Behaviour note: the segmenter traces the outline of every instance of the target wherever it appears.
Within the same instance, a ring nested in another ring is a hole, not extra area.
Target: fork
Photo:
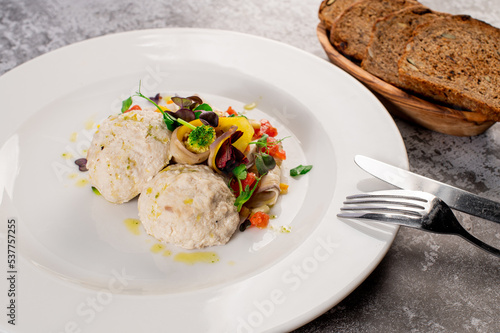
[[[360,218],[392,223],[405,226],[436,233],[458,235],[475,245],[488,252],[496,256],[500,257],[500,250],[493,247],[485,243],[468,233],[459,222],[447,204],[437,197],[429,193],[417,191],[399,190],[389,190],[387,191],[379,191],[348,196],[340,212],[337,216],[343,218]]]

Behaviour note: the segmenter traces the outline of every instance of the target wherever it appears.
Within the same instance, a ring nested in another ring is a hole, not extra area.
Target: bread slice
[[[348,8],[333,22],[330,34],[330,41],[334,47],[345,55],[355,60],[360,61],[364,58],[370,39],[372,28],[377,19],[384,17],[391,13],[402,9],[406,7],[418,5],[419,3],[414,0],[363,0],[353,4]]]
[[[417,27],[404,52],[398,63],[399,78],[412,92],[426,96],[438,101],[454,105],[484,114],[491,120],[500,121],[500,30],[483,22],[464,15],[454,15],[425,23]]]
[[[378,20],[374,25],[369,45],[368,45],[366,55],[361,64],[363,69],[389,83],[404,89],[404,84],[399,80],[398,69],[398,62],[405,50],[408,41],[412,36],[414,29],[419,25],[431,20],[435,20],[448,14],[434,12],[422,5],[417,5],[400,10]]]
[[[335,19],[346,9],[355,2],[360,0],[323,0],[320,6],[318,15],[320,20],[325,26],[326,30],[330,30]]]

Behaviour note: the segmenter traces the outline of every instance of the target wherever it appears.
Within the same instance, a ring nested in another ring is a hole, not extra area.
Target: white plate
[[[224,31],[188,29],[164,29],[132,32],[101,37],[65,47],[28,62],[0,77],[2,108],[0,166],[2,241],[6,249],[8,219],[16,220],[16,296],[8,298],[16,301],[17,326],[10,326],[4,318],[0,327],[13,332],[43,331],[62,332],[82,331],[101,332],[177,331],[244,332],[291,330],[313,319],[339,302],[362,282],[383,258],[397,231],[395,227],[369,225],[337,220],[336,215],[345,196],[352,193],[383,188],[380,182],[372,179],[355,166],[352,158],[357,154],[369,155],[407,168],[405,148],[393,121],[378,100],[355,80],[327,62],[295,48],[259,37]],[[93,131],[90,125],[119,110],[121,101],[137,90],[139,79],[145,93],[166,92],[184,94],[198,93],[213,105],[222,109],[230,105],[240,112],[245,104],[256,102],[258,107],[246,114],[251,118],[267,118],[277,125],[281,137],[292,136],[285,141],[287,170],[299,164],[313,164],[313,171],[300,179],[289,179],[290,193],[282,197],[274,209],[279,218],[272,221],[273,229],[238,231],[227,245],[205,250],[215,252],[219,259],[216,263],[191,265],[173,260],[181,249],[166,247],[172,254],[154,253],[149,249],[157,242],[143,232],[137,237],[124,226],[123,219],[137,217],[136,201],[123,205],[112,205],[92,193],[88,185],[81,187],[74,185],[85,174],[77,173],[73,161],[87,147]],[[3,249],[1,262],[7,272],[7,253]],[[2,279],[1,292],[9,289],[6,279]],[[290,233],[279,232],[281,226],[292,228]],[[73,158],[63,159],[62,153],[70,153]],[[77,140],[69,140],[75,131]]]

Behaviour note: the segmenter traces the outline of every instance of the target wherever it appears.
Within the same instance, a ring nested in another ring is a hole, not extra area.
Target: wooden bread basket
[[[393,116],[418,124],[428,129],[442,133],[457,136],[473,136],[478,135],[484,132],[496,122],[487,119],[485,115],[476,112],[456,110],[427,101],[409,94],[369,73],[339,53],[331,44],[326,30],[324,25],[320,23],[317,28],[317,36],[322,46],[331,62],[359,80],[373,92],[382,102]]]

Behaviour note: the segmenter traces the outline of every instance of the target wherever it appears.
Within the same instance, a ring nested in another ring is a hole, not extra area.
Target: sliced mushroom
[[[258,187],[250,200],[244,205],[250,208],[254,208],[259,207],[265,205],[271,206],[275,204],[279,196],[280,192],[281,172],[281,168],[276,165],[273,169],[263,176]]]
[[[246,150],[245,151],[245,156],[247,157],[248,161],[247,165],[246,163],[247,168],[249,168],[253,166],[255,162],[255,154],[257,151],[257,145],[253,144],[252,145],[248,145],[248,149]]]

